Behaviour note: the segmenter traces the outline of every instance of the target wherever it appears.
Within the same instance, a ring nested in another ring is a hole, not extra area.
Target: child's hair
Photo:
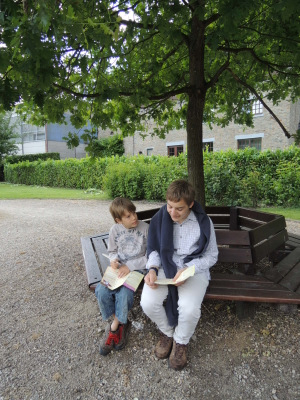
[[[171,183],[168,188],[166,194],[166,200],[169,200],[173,202],[178,202],[182,199],[185,201],[188,206],[194,201],[195,197],[195,191],[193,187],[188,181],[182,180],[176,180]]]
[[[127,211],[133,214],[136,210],[136,207],[129,199],[120,197],[116,197],[112,202],[110,206],[109,210],[115,222],[117,218],[121,220],[126,210]]]

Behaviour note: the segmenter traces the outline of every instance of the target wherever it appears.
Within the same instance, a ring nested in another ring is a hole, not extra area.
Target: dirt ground
[[[190,399],[217,400],[300,400],[300,326],[299,309],[290,314],[279,310],[275,306],[266,304],[258,305],[255,317],[241,321],[235,317],[234,303],[205,301],[202,310],[202,316],[188,349],[188,367],[182,371],[178,372],[169,369],[166,361],[157,360],[152,351],[158,338],[156,328],[142,313],[137,296],[131,318],[133,323],[128,345],[124,350],[102,357],[99,353],[99,342],[106,324],[100,316],[95,296],[87,287],[80,237],[107,231],[113,222],[107,208],[110,202],[101,201],[36,200],[1,200],[0,208],[0,400],[39,400],[43,399],[106,400],[124,399],[129,400],[186,400]],[[299,222],[288,221],[288,229],[300,234]],[[138,210],[156,207],[155,203],[136,202]]]

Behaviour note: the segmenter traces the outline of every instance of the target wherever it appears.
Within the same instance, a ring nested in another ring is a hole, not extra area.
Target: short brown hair
[[[166,200],[169,200],[174,202],[178,202],[182,199],[185,201],[188,206],[194,201],[195,197],[195,191],[193,187],[188,181],[184,180],[176,180],[171,183],[168,188],[166,194]]]
[[[129,199],[120,197],[116,197],[112,202],[110,206],[109,210],[114,220],[119,219],[121,220],[126,210],[127,211],[131,213],[137,212],[136,211],[136,206]]]

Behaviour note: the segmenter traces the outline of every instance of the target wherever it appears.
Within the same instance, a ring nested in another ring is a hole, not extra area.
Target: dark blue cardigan
[[[151,252],[156,250],[159,254],[164,272],[167,278],[174,278],[177,272],[177,268],[172,258],[174,253],[173,234],[173,222],[167,210],[167,205],[165,205],[152,217],[148,234],[147,249],[147,255],[149,256]],[[203,255],[209,242],[210,236],[210,220],[199,203],[195,201],[192,210],[194,212],[200,226],[200,236],[198,248],[184,259],[184,264]],[[170,326],[176,327],[178,321],[178,294],[177,287],[173,285],[168,285],[168,294],[166,304],[166,312]]]

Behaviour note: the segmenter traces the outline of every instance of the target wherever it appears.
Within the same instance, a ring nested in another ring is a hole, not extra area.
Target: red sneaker
[[[114,332],[112,332],[110,328],[110,324],[106,326],[105,333],[100,343],[100,354],[104,356],[108,355],[111,351],[113,348],[115,343],[119,343],[119,338],[118,331]]]

